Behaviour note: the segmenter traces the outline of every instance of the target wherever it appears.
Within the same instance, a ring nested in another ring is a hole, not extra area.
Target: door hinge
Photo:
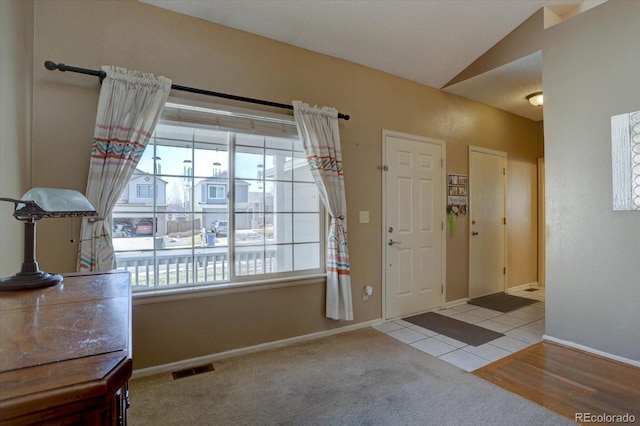
[[[441,224],[441,230],[444,230],[444,221],[442,221]]]
[[[503,275],[506,275],[507,268],[505,267],[503,267]]]
[[[383,171],[387,172],[389,168],[388,169],[388,165],[383,165],[382,168]]]
[[[444,161],[442,157],[441,159],[441,168],[445,167],[444,166]]]
[[[445,285],[441,284],[441,293],[445,292],[444,291],[444,286]]]
[[[503,168],[503,175],[506,175],[506,168]]]
[[[505,216],[503,219],[503,224],[506,225],[507,224],[507,220]]]

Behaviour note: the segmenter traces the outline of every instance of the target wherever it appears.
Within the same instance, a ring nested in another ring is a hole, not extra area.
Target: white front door
[[[506,270],[505,242],[506,212],[505,208],[506,188],[506,153],[471,146],[469,150],[469,211],[470,215],[469,270],[469,295],[470,299],[504,291]]]
[[[383,175],[383,196],[384,212],[383,223],[385,303],[385,318],[390,319],[427,311],[442,306],[445,274],[444,239],[443,223],[444,217],[444,142],[395,132],[383,131],[384,170]]]

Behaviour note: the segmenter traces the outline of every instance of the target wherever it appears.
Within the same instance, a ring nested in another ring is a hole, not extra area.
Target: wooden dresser
[[[132,372],[131,347],[131,295],[128,271],[111,271],[104,273],[80,273],[64,275],[63,283],[54,287],[26,291],[0,292],[0,425],[46,424],[77,425],[126,425],[127,382]]]

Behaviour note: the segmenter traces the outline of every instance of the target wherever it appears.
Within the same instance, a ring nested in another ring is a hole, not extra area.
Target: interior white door
[[[469,295],[470,299],[504,291],[506,271],[505,242],[506,212],[505,208],[506,188],[506,153],[474,147],[470,147],[469,154],[469,211],[470,215],[469,270]]]
[[[442,306],[444,275],[443,224],[444,214],[444,168],[444,142],[386,131],[383,138],[385,160],[384,183],[384,233],[385,318],[390,319],[427,311]]]

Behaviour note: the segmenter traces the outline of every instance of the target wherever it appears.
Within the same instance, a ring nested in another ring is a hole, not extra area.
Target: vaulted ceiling
[[[585,1],[576,0],[250,0],[139,0],[146,3],[234,28],[363,65],[508,111],[536,121],[542,120],[542,107],[532,107],[525,99],[526,95],[542,90],[542,34],[547,13],[557,22],[583,10]],[[603,0],[586,0],[597,5]]]

